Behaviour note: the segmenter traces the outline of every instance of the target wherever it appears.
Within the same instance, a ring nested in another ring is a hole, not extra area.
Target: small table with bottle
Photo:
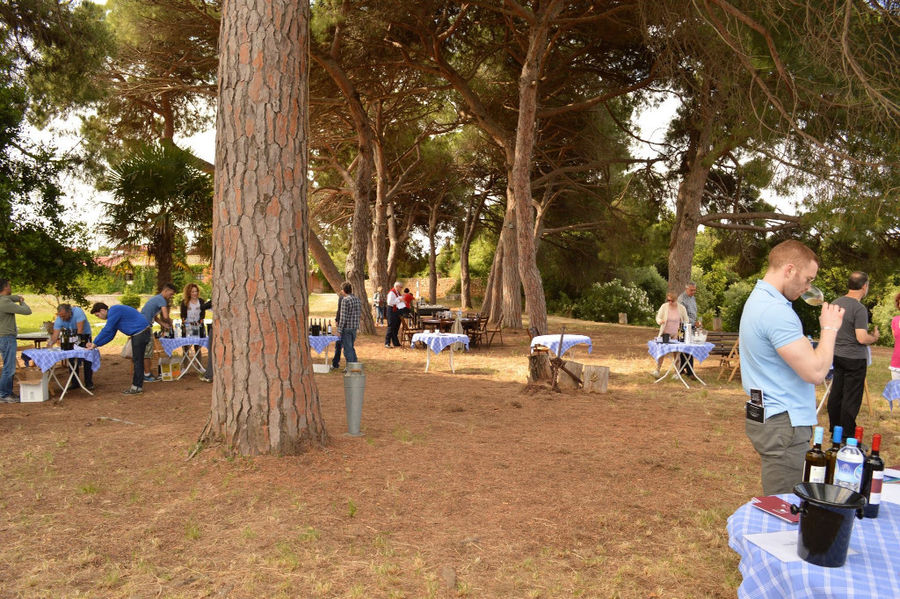
[[[310,348],[319,355],[323,354],[330,344],[339,341],[339,337],[332,333],[336,332],[336,327],[332,327],[331,320],[315,319],[311,319],[309,329],[308,341]],[[328,364],[328,355],[326,352],[325,357],[325,364]]]
[[[671,355],[670,367],[654,382],[658,383],[671,375],[681,381],[687,388],[691,388],[683,376],[687,369],[702,385],[707,384],[699,377],[688,359],[679,360],[679,356],[689,356],[695,358],[699,364],[706,359],[715,346],[705,341],[706,337],[705,332],[695,335],[691,329],[691,325],[687,324],[681,328],[677,339],[669,339],[664,335],[648,342],[648,352],[654,360],[667,355]]]
[[[880,457],[881,435],[873,435],[871,452],[867,457],[857,448],[864,432],[857,426],[856,434],[841,447],[842,429],[837,426],[832,437],[832,448],[822,452],[823,427],[815,427],[813,446],[807,453],[803,473],[804,483],[819,484],[820,490],[834,489],[831,484],[854,491],[849,497],[861,502],[860,495],[866,499],[862,521],[856,521],[846,533],[823,537],[832,545],[840,543],[846,555],[845,562],[817,564],[823,554],[810,556],[802,522],[796,533],[792,529],[798,525],[764,511],[760,497],[740,507],[728,520],[729,546],[741,556],[739,569],[744,579],[738,590],[738,598],[801,597],[843,598],[848,596],[869,597],[900,597],[900,507],[898,494],[882,492],[900,484],[900,480],[885,476],[885,467]],[[839,513],[842,509],[823,500],[817,513]],[[793,505],[800,500],[794,493],[777,496]],[[855,513],[843,516],[853,522]],[[801,503],[797,512],[806,513]],[[826,529],[833,522],[824,522]]]
[[[162,373],[168,378],[167,372],[171,372],[174,380],[179,380],[192,369],[202,375],[207,372],[200,361],[201,357],[200,348],[209,348],[209,340],[205,333],[210,322],[196,323],[183,323],[180,319],[173,320],[173,326],[167,335],[159,337],[160,344],[167,355],[171,357],[176,349],[183,348],[182,356],[180,362],[176,362],[171,369]]]
[[[73,381],[83,390],[90,395],[94,395],[85,385],[78,373],[78,369],[83,360],[89,362],[92,372],[96,372],[100,367],[100,353],[96,348],[88,350],[81,345],[90,339],[90,335],[80,335],[76,332],[66,329],[62,329],[59,336],[60,348],[30,349],[22,351],[22,355],[34,361],[47,378],[47,382],[52,379],[61,391],[58,401],[62,402],[69,389],[74,387]],[[65,383],[61,383],[52,367],[59,362],[63,362],[69,370],[69,375]]]

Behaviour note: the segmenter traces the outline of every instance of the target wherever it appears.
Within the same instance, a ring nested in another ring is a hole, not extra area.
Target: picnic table
[[[78,373],[79,359],[90,361],[92,371],[96,372],[100,367],[100,353],[98,349],[87,349],[76,345],[72,350],[52,349],[28,349],[23,351],[23,356],[27,356],[45,373],[50,372],[50,376],[62,391],[58,401],[62,402],[73,378],[84,391],[93,396],[92,392],[86,388]],[[52,367],[60,361],[64,362],[69,370],[69,376],[65,384],[61,384]]]
[[[738,599],[776,599],[789,598],[842,599],[849,597],[900,597],[900,505],[888,502],[883,496],[877,519],[854,520],[847,560],[843,567],[835,568],[813,565],[797,557],[795,561],[782,561],[753,542],[763,540],[752,535],[784,532],[786,544],[791,545],[798,534],[798,525],[787,522],[752,506],[751,501],[741,506],[727,520],[729,546],[742,557],[738,568],[743,578],[737,593]],[[779,496],[795,505],[800,505],[800,500],[794,493]]]
[[[684,369],[689,369],[691,374],[702,384],[707,385],[697,374],[689,360],[684,360],[679,364],[678,356],[683,354],[694,357],[699,363],[706,359],[714,347],[713,343],[706,342],[702,343],[665,342],[650,340],[648,344],[648,351],[655,361],[667,355],[671,355],[671,366],[653,383],[657,383],[668,377],[670,373],[684,384],[686,388],[691,388],[683,377]]]
[[[209,339],[206,337],[192,336],[187,337],[167,338],[160,338],[159,340],[166,354],[171,357],[175,350],[180,347],[184,348],[181,361],[180,370],[180,374],[176,380],[180,380],[192,367],[201,375],[206,373],[206,369],[200,363],[199,358],[200,354],[196,347],[197,345],[205,348],[209,348]]]
[[[432,352],[436,355],[448,347],[450,348],[450,362],[451,372],[455,372],[453,361],[453,345],[457,343],[462,343],[468,351],[470,341],[467,335],[460,334],[433,332],[421,332],[413,335],[411,344],[414,348],[417,342],[423,342],[426,346],[426,363],[425,372],[427,372],[430,364],[430,356]]]

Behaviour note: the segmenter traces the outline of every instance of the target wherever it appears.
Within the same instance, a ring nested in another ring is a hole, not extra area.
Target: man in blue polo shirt
[[[777,245],[769,254],[767,271],[763,279],[758,281],[744,307],[740,324],[740,352],[742,385],[751,398],[747,403],[745,427],[748,437],[761,458],[763,494],[768,495],[791,492],[795,484],[801,482],[805,454],[808,449],[813,427],[817,424],[815,386],[824,380],[831,366],[836,334],[842,322],[844,310],[836,305],[823,304],[820,318],[821,334],[819,343],[815,349],[803,334],[802,324],[790,304],[809,288],[818,271],[818,258],[808,247],[797,241],[789,240]]]
[[[134,308],[124,305],[115,305],[111,307],[99,301],[91,309],[91,314],[107,322],[93,342],[85,345],[89,349],[105,345],[113,339],[116,333],[120,331],[131,337],[133,365],[133,375],[131,387],[122,394],[131,395],[142,393],[142,387],[144,379],[144,366],[143,361],[145,349],[151,338],[151,328],[145,317]]]
[[[63,329],[76,333],[80,336],[87,336],[86,342],[91,342],[91,329],[83,309],[77,306],[72,306],[66,302],[58,305],[57,316],[53,324],[53,330],[48,345],[50,347],[56,344]],[[84,375],[83,379],[85,387],[89,390],[94,388],[92,379],[93,375],[92,366],[88,360],[74,359],[81,362],[84,366]]]

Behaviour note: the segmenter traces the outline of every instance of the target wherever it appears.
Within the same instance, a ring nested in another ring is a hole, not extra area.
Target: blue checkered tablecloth
[[[101,363],[99,350],[95,349],[90,350],[76,346],[73,350],[49,349],[29,349],[22,352],[22,356],[26,356],[33,360],[38,367],[43,371],[47,371],[55,364],[63,360],[73,358],[79,358],[89,361],[91,364],[92,371],[97,371],[100,367]]]
[[[582,344],[588,346],[588,353],[592,352],[592,341],[588,336],[582,335],[567,334],[563,336],[562,349],[561,354],[558,350],[560,345],[560,335],[549,334],[536,336],[531,341],[531,348],[538,346],[546,347],[556,356],[563,355],[571,348],[576,345]]]
[[[707,342],[700,344],[690,344],[678,342],[663,343],[652,340],[648,342],[648,351],[653,358],[658,360],[661,357],[669,353],[678,352],[690,355],[700,362],[705,360],[714,347],[714,344]]]
[[[893,407],[893,400],[900,400],[900,380],[892,380],[887,383],[882,395],[889,403],[892,412]]]
[[[317,354],[321,354],[328,346],[330,344],[339,340],[339,337],[334,335],[321,335],[317,336],[308,336],[310,346]]]
[[[463,334],[443,333],[433,333],[423,332],[414,334],[412,338],[412,344],[414,347],[417,342],[422,342],[435,354],[440,353],[444,349],[454,343],[463,343],[468,351],[470,341],[468,336]]]
[[[844,566],[837,568],[828,568],[810,564],[804,561],[782,562],[746,538],[748,534],[772,532],[800,528],[797,524],[788,523],[751,506],[749,502],[739,508],[727,521],[730,547],[740,555],[739,571],[744,579],[737,592],[738,599],[831,599],[900,597],[900,505],[882,502],[877,519],[855,519],[849,549],[858,553],[850,553]],[[781,496],[789,502],[799,506],[801,500],[793,494]]]
[[[199,345],[208,349],[209,343],[208,337],[190,336],[189,337],[171,338],[160,338],[159,340],[165,352],[168,356],[172,356],[173,353],[177,348],[192,345]]]

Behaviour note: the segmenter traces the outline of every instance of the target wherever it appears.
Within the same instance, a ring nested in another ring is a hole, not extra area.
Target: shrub
[[[642,288],[647,295],[649,306],[659,306],[666,301],[666,296],[668,285],[667,281],[661,276],[655,266],[651,266],[644,267],[635,267],[623,269],[623,281],[626,286],[632,286]]]
[[[723,328],[725,331],[736,332],[739,330],[741,316],[743,311],[744,305],[755,285],[745,281],[739,281],[728,287],[724,294],[725,301],[721,312]]]
[[[141,302],[141,297],[135,293],[131,292],[131,290],[129,290],[119,298],[121,304],[130,306],[138,310]]]
[[[572,315],[576,318],[607,322],[617,322],[619,313],[623,312],[627,314],[630,322],[636,324],[652,324],[653,312],[646,293],[643,289],[635,286],[625,286],[618,278],[606,283],[596,283],[575,302]]]
[[[879,327],[880,337],[877,344],[883,346],[893,346],[895,340],[890,325],[892,319],[897,313],[897,309],[894,304],[894,298],[900,290],[900,286],[894,286],[885,291],[881,299],[872,310],[872,324]]]

